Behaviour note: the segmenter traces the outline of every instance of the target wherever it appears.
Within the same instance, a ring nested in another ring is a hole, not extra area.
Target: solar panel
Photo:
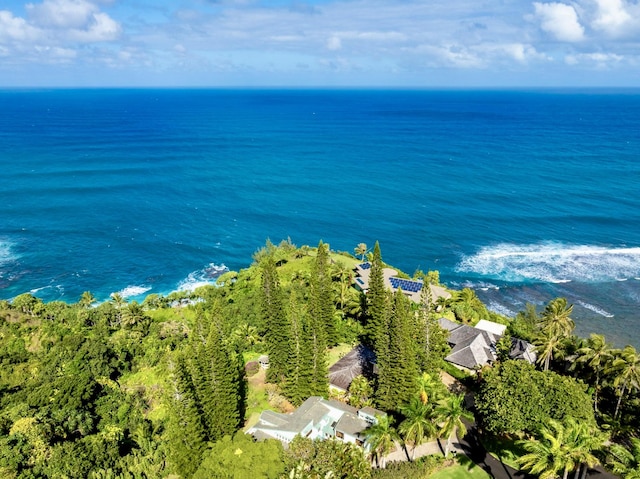
[[[408,280],[400,278],[392,277],[390,280],[391,284],[394,289],[400,288],[404,291],[409,292],[419,292],[422,287],[422,283],[418,281]]]
[[[359,265],[361,269],[366,270],[371,268],[371,265],[368,261],[367,263],[363,263]]]

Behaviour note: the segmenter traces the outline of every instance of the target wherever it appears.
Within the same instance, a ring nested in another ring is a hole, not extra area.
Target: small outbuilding
[[[267,355],[262,355],[258,358],[258,362],[261,368],[264,369],[268,369],[269,367],[269,356]]]

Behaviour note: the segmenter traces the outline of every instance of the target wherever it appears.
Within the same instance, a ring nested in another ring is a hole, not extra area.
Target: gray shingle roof
[[[537,355],[535,346],[528,342],[524,340],[517,338],[512,338],[512,345],[511,350],[509,356],[512,359],[518,359],[525,360],[532,364],[536,363]]]
[[[358,436],[369,426],[364,420],[360,419],[356,416],[349,414],[344,414],[338,421],[335,427],[336,432],[342,432],[349,435],[354,436]]]
[[[329,368],[329,381],[331,385],[342,389],[346,391],[355,377],[362,375],[370,380],[373,379],[373,375],[374,365],[376,360],[374,352],[365,346],[361,344],[353,349],[337,362]]]
[[[469,337],[454,346],[450,354],[445,359],[455,364],[471,369],[488,364],[496,360],[494,351],[495,347],[495,340],[490,333],[482,332],[483,334]]]
[[[499,337],[489,332],[466,325],[456,323],[445,318],[440,318],[439,323],[442,328],[449,331],[448,341],[452,346],[452,350],[445,360],[468,369],[474,369],[478,366],[483,366],[496,360],[495,349],[495,344]]]

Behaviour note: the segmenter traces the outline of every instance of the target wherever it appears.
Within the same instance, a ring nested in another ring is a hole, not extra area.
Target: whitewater
[[[253,252],[268,238],[275,242],[289,238],[298,245],[329,242],[333,249],[351,252],[358,243],[381,243],[384,260],[411,274],[418,269],[439,271],[442,281],[453,288],[472,287],[492,310],[512,316],[530,303],[541,306],[554,297],[565,296],[573,304],[578,333],[601,332],[618,345],[640,345],[638,307],[640,296],[640,90],[437,91],[381,90],[17,90],[0,90],[0,299],[10,299],[25,291],[47,300],[76,301],[86,289],[103,301],[114,291],[131,300],[212,283],[222,272],[249,266]]]

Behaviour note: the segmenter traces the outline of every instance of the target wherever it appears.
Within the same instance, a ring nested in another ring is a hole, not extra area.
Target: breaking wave
[[[577,303],[578,304],[584,308],[607,318],[613,318],[614,314],[610,313],[603,309],[597,306],[578,300]]]
[[[218,265],[211,263],[209,265],[199,270],[192,272],[183,280],[178,284],[177,289],[179,291],[193,291],[199,287],[214,284],[219,276],[229,271],[229,270],[224,264]]]
[[[491,301],[487,306],[489,310],[507,317],[515,317],[517,313],[510,308],[502,304],[495,301]]]
[[[11,242],[0,238],[0,266],[18,259],[18,257],[13,251],[15,245]]]
[[[145,293],[151,290],[153,288],[146,286],[142,286],[130,285],[123,289],[118,292],[124,299],[128,298],[140,296]]]
[[[457,272],[469,273],[507,282],[542,282],[549,283],[588,282],[592,283],[614,281],[638,277],[640,273],[640,248],[613,248],[584,245],[570,245],[558,243],[547,243],[528,245],[517,245],[504,243],[480,249],[476,254],[464,257],[456,267]]]

